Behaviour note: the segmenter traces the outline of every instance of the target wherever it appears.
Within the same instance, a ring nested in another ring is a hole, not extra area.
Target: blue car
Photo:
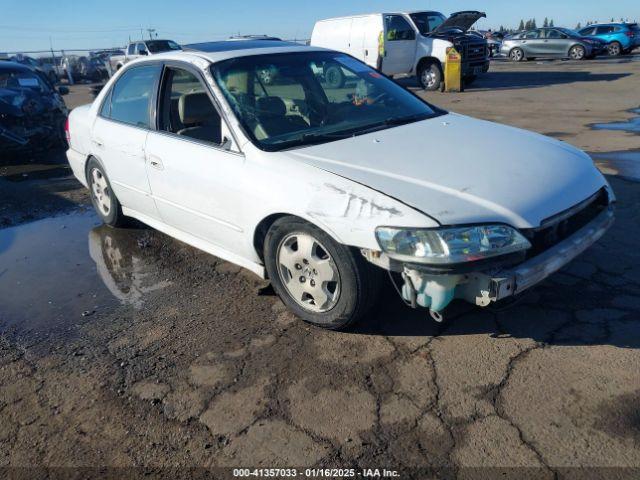
[[[579,30],[579,35],[597,38],[606,42],[609,55],[614,56],[629,53],[635,48],[640,46],[640,28],[637,23],[609,23],[605,24],[593,24]]]

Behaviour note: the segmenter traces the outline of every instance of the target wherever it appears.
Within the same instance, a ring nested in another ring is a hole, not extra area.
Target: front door
[[[158,130],[148,134],[146,145],[147,172],[152,192],[162,220],[167,225],[212,244],[228,252],[237,252],[244,243],[243,228],[241,224],[243,199],[241,184],[244,173],[244,156],[234,150],[233,141],[197,72],[175,66],[168,66],[164,70],[158,105],[159,115]]]
[[[156,64],[129,68],[115,83],[104,100],[93,127],[92,134],[93,152],[105,169],[114,192],[122,205],[154,218],[159,217],[152,197],[146,172],[144,147],[151,124],[153,99],[162,66]]]
[[[382,62],[382,72],[388,75],[403,74],[409,74],[413,70],[417,45],[416,32],[407,20],[401,15],[385,15],[384,20],[384,56]]]

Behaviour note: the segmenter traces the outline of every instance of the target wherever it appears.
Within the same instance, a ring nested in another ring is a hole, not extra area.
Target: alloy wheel
[[[523,56],[523,52],[519,49],[515,49],[511,51],[510,56],[512,60],[518,62],[522,60]]]
[[[96,205],[104,216],[108,216],[111,210],[111,205],[112,205],[110,189],[106,179],[101,171],[97,168],[93,168],[91,171],[91,189]]]
[[[608,50],[608,54],[611,56],[616,56],[620,55],[621,49],[619,44],[615,42],[607,46]]]
[[[584,49],[579,46],[575,46],[571,48],[570,53],[570,57],[574,60],[580,60],[584,57],[585,53]]]
[[[337,304],[340,294],[340,279],[337,266],[325,247],[312,236],[305,233],[292,233],[285,237],[280,244],[277,257],[278,271],[282,283],[291,297],[302,307],[316,313],[328,311]]]
[[[421,81],[423,85],[427,88],[431,88],[435,87],[437,79],[436,73],[433,70],[433,68],[427,68],[423,70],[422,75]]]

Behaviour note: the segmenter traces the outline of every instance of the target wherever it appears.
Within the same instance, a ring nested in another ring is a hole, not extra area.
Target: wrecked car
[[[588,155],[566,143],[518,129],[447,112],[428,103],[351,56],[330,50],[260,40],[241,42],[214,42],[202,46],[202,51],[165,53],[126,64],[108,83],[92,104],[76,108],[70,114],[68,160],[78,180],[89,188],[94,206],[103,223],[116,227],[125,225],[130,216],[197,248],[241,266],[268,280],[289,309],[303,320],[330,329],[344,328],[367,314],[388,271],[407,305],[428,309],[434,319],[441,322],[452,299],[463,299],[482,307],[523,292],[562,267],[600,238],[613,222],[614,193]],[[346,80],[339,88],[327,82],[322,66],[329,62],[339,65]],[[266,86],[259,73],[267,69],[278,72]]]
[[[64,127],[68,112],[67,108],[61,95],[68,93],[68,89],[64,87],[55,88],[49,81],[43,73],[34,70],[24,65],[12,62],[0,62],[0,151],[5,152],[26,149],[40,149],[50,147],[56,147],[65,145]]]

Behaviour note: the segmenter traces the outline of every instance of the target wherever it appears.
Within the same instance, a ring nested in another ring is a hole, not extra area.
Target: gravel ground
[[[119,467],[119,474],[145,472],[190,477],[221,466],[385,468],[400,470],[404,478],[443,478],[636,478],[640,473],[640,256],[636,234],[640,234],[640,187],[612,156],[602,161],[619,200],[616,225],[594,248],[510,307],[485,310],[461,306],[455,318],[440,328],[431,322],[425,312],[408,310],[389,287],[372,316],[349,333],[334,333],[311,327],[292,317],[264,283],[240,269],[141,226],[122,231],[100,227],[88,208],[87,194],[60,168],[58,151],[32,161],[0,161],[0,345],[0,467],[58,467],[57,474],[73,472],[64,468]],[[638,103],[639,55],[618,61],[495,63],[492,72],[463,94],[428,94],[429,100],[451,110],[547,133],[594,153],[627,152],[639,163],[640,136],[620,130],[591,130],[589,124],[626,121]],[[71,106],[89,99],[89,86],[78,86],[69,98]],[[97,470],[84,470],[86,476],[96,476]]]

